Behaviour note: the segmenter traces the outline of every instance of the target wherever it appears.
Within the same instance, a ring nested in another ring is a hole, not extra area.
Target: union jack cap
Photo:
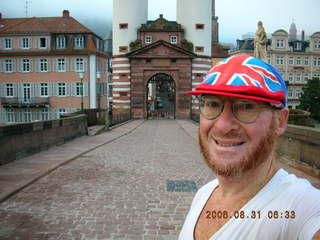
[[[244,98],[258,100],[268,102],[280,108],[284,108],[286,105],[286,86],[282,77],[274,67],[259,59],[246,55],[235,55],[221,61],[211,69],[203,81],[192,91],[187,92],[188,94],[195,95],[207,94],[224,95]]]

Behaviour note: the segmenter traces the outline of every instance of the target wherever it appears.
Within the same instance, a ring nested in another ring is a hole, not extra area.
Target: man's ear
[[[276,131],[277,135],[279,136],[283,134],[286,131],[287,125],[289,115],[289,111],[286,107],[285,109],[282,109],[276,113],[276,116],[278,124]]]

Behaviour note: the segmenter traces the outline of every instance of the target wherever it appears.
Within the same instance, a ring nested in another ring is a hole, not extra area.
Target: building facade
[[[62,17],[30,18],[0,18],[0,95],[1,99],[0,108],[0,123],[7,123],[26,122],[59,118],[62,114],[74,112],[81,109],[108,108],[107,94],[108,64],[108,58],[104,50],[103,40],[87,28],[70,16],[69,11],[64,10]]]
[[[307,84],[309,79],[316,77],[320,78],[320,32],[314,32],[306,41],[303,30],[299,40],[296,33],[296,28],[293,23],[290,28],[290,34],[286,31],[282,29],[275,31],[272,36],[267,47],[268,62],[277,68],[287,84],[287,88],[288,108],[296,109],[300,104],[299,99],[303,91],[302,90],[303,86]],[[243,53],[253,55],[253,39],[237,40],[237,49],[231,54],[239,54]]]
[[[165,92],[169,96],[168,104],[174,104],[169,109],[173,109],[173,118],[189,118],[192,113],[198,114],[197,100],[185,94],[201,82],[211,66],[211,55],[213,38],[217,38],[217,32],[213,33],[213,26],[217,26],[217,17],[213,17],[214,0],[205,0],[201,5],[195,0],[177,0],[177,21],[168,21],[161,15],[154,21],[147,21],[148,0],[113,0],[113,55],[112,59],[113,79],[113,113],[129,112],[133,118],[148,118],[157,107],[162,105],[160,101]]]

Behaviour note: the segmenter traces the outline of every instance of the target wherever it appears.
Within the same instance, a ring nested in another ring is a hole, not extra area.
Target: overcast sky
[[[261,20],[264,24],[265,29],[267,33],[271,33],[278,29],[283,29],[288,31],[293,19],[296,25],[299,35],[303,29],[306,35],[310,35],[320,30],[319,11],[320,13],[320,0],[216,0],[216,16],[218,16],[220,41],[224,43],[235,43],[236,39],[241,39],[243,34],[250,32],[255,32],[257,21]],[[28,17],[61,16],[64,9],[69,10],[71,15],[99,35],[104,38],[111,29],[112,11],[112,0],[29,0],[28,9]],[[149,0],[149,20],[155,20],[161,12],[167,20],[176,20],[176,0]],[[0,0],[0,9],[3,18],[22,17],[26,16],[25,8],[26,4],[26,0]]]

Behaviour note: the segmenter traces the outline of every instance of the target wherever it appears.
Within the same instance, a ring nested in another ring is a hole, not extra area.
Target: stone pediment
[[[289,34],[285,31],[286,30],[280,29],[276,31],[271,35],[276,36],[280,36],[287,37],[288,35]]]
[[[160,40],[156,42],[143,47],[129,53],[127,55],[128,58],[195,58],[196,56],[194,53],[177,46],[169,43],[163,40]]]

